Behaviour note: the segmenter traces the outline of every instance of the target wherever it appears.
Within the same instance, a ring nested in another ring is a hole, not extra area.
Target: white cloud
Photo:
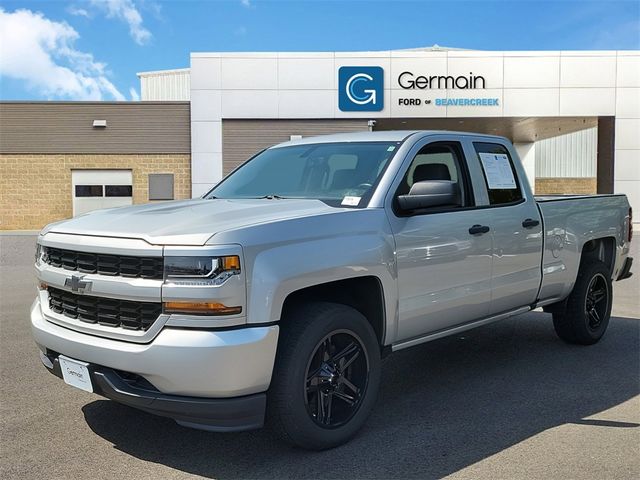
[[[140,96],[137,91],[134,87],[130,87],[129,91],[130,95],[132,101],[140,101]]]
[[[65,98],[75,100],[101,100],[105,98],[120,100],[126,99],[107,77],[106,65],[95,60],[92,54],[77,50],[73,45],[79,37],[78,32],[65,22],[52,21],[39,12],[21,9],[9,13],[0,7],[0,76],[24,81],[29,88],[48,98]]]
[[[247,8],[251,8],[252,6],[251,0],[240,0],[240,1],[242,5],[243,6]]]
[[[152,36],[151,32],[143,26],[143,20],[142,16],[136,7],[132,0],[89,0],[93,6],[97,7],[105,12],[108,18],[116,18],[123,21],[129,25],[129,32],[134,41],[140,45],[148,43]]]
[[[89,13],[86,9],[77,7],[72,5],[70,5],[66,10],[68,13],[74,16],[81,16],[86,18],[90,18],[91,17]]]

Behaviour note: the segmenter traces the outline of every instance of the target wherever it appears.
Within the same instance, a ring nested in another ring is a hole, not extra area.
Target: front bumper
[[[53,351],[81,361],[115,370],[137,374],[153,385],[161,394],[213,398],[225,398],[249,395],[266,391],[269,386],[276,353],[279,329],[277,325],[220,330],[214,330],[164,327],[149,344],[141,344],[94,336],[72,330],[48,321],[43,314],[38,298],[31,308],[31,323],[33,335],[42,352]]]
[[[262,393],[232,398],[206,398],[163,394],[148,384],[136,381],[135,376],[127,375],[109,368],[92,364],[88,366],[94,392],[115,401],[153,414],[171,418],[180,424],[188,427],[214,431],[239,431],[263,427],[266,404],[266,394]],[[58,355],[48,350],[43,361],[50,372],[58,377],[63,378]]]

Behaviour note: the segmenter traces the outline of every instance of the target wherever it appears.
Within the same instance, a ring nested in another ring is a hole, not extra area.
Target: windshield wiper
[[[269,194],[261,197],[257,197],[260,199],[284,199],[287,198],[276,194]]]

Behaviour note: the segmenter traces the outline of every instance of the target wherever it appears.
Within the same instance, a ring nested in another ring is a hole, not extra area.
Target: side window
[[[446,180],[451,181],[455,184],[460,196],[460,207],[467,207],[473,205],[472,196],[468,188],[466,168],[460,144],[456,142],[440,142],[428,144],[417,153],[407,171],[397,191],[396,196],[408,194],[414,183],[427,180]]]
[[[478,156],[483,171],[489,197],[490,205],[496,205],[516,203],[523,199],[522,193],[512,159],[507,150],[503,145],[491,143],[478,143],[474,142],[474,147]]]

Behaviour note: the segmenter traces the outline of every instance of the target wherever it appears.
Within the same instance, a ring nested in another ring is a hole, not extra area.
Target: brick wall
[[[148,173],[174,173],[174,199],[185,199],[191,197],[190,154],[114,154],[106,155],[90,154],[0,154],[0,230],[25,230],[40,229],[46,224],[72,216],[72,192],[71,169],[131,169],[133,181],[133,204],[148,202]]]
[[[576,178],[559,177],[555,178],[535,178],[535,195],[558,194],[593,194],[597,193],[597,178]]]

